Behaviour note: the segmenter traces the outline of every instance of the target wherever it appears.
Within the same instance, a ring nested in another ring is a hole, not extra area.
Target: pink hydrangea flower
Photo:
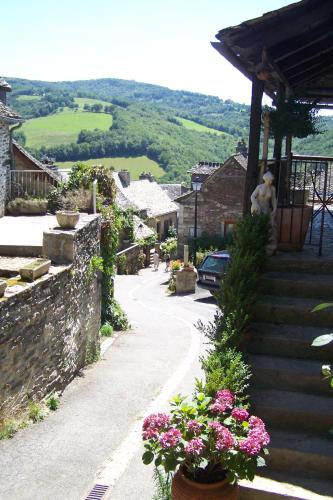
[[[265,425],[263,421],[258,417],[253,415],[249,419],[250,428],[259,427],[264,428],[265,430]]]
[[[212,405],[211,406],[211,411],[215,413],[224,413],[227,409],[231,409],[233,405],[235,399],[233,394],[228,390],[221,390],[216,393],[216,396],[214,401]]]
[[[145,418],[143,425],[143,432],[142,436],[144,440],[148,439],[157,438],[159,434],[159,430],[167,428],[170,422],[170,419],[168,415],[161,413],[156,414],[152,414]]]
[[[181,438],[181,434],[179,430],[173,427],[171,427],[167,432],[160,434],[158,440],[162,448],[166,449],[174,447],[180,442]]]
[[[217,391],[216,395],[216,399],[222,400],[226,402],[230,407],[233,405],[235,397],[229,390],[220,390],[222,391]]]
[[[265,428],[257,427],[250,429],[248,436],[248,437],[257,441],[260,445],[261,446],[265,447],[269,444],[270,440],[270,437]]]
[[[186,443],[185,448],[185,452],[189,455],[200,456],[203,452],[205,448],[205,446],[201,438],[195,438]]]
[[[249,418],[249,414],[247,410],[242,408],[234,408],[231,413],[232,417],[236,420],[240,422],[242,422],[248,419]]]
[[[240,451],[241,451],[247,455],[252,457],[257,455],[259,454],[261,450],[261,446],[257,439],[255,439],[255,438],[250,436],[245,439],[240,441],[238,444]]]
[[[195,420],[189,420],[187,424],[187,429],[195,434],[201,433],[200,432],[202,428],[202,424],[201,424]]]
[[[226,427],[222,426],[218,429],[216,429],[216,444],[215,446],[217,450],[221,451],[225,451],[231,449],[236,443],[234,438],[232,434]]]

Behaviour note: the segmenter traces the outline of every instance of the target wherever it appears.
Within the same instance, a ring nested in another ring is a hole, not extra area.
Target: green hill
[[[69,108],[66,108],[61,111],[55,113],[48,116],[31,119],[25,122],[21,129],[26,137],[26,146],[31,147],[35,147],[50,146],[64,144],[69,144],[77,141],[79,134],[82,129],[92,130],[96,129],[107,130],[112,126],[112,117],[110,114],[86,112],[79,109],[74,111]]]
[[[120,157],[96,158],[87,160],[84,162],[90,165],[102,164],[105,166],[112,166],[117,171],[124,169],[129,170],[131,175],[131,179],[137,180],[142,172],[149,172],[157,179],[161,178],[164,174],[164,170],[155,162],[151,160],[145,156],[140,156],[136,157],[130,157],[126,158]],[[57,165],[61,168],[71,168],[75,162],[71,161],[67,162],[58,162]]]
[[[188,179],[187,170],[199,160],[223,161],[234,152],[238,140],[243,137],[247,140],[249,121],[249,106],[211,96],[184,91],[175,91],[159,86],[118,79],[107,79],[67,82],[47,82],[16,79],[8,79],[14,91],[9,95],[9,104],[29,120],[17,135],[37,155],[47,154],[56,158],[59,162],[106,158],[121,158],[145,156],[163,168],[162,181],[183,181]],[[327,131],[318,136],[294,141],[293,150],[303,154],[332,155],[333,119],[325,119]],[[85,111],[89,106],[96,111],[96,107],[107,113]]]

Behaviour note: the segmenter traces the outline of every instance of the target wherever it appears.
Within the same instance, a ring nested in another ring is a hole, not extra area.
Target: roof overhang
[[[218,42],[212,42],[213,47],[234,66],[253,82],[254,76],[264,82],[264,92],[274,100],[282,84],[293,94],[305,101],[312,102],[319,108],[332,107],[333,103],[333,0],[302,0],[243,23],[237,26],[223,29],[216,35]]]

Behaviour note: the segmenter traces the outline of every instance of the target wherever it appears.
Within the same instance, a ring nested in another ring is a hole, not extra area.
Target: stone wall
[[[242,215],[243,201],[246,171],[234,160],[230,160],[227,166],[218,170],[203,184],[202,189],[198,194],[197,213],[197,220],[198,236],[204,232],[210,235],[215,235],[224,236],[224,232],[226,225],[235,223]],[[179,255],[182,255],[184,245],[190,237],[191,231],[193,232],[195,215],[195,194],[193,193],[187,197],[181,202],[178,221],[178,247]]]
[[[132,274],[136,274],[138,271],[138,260],[141,249],[141,247],[137,244],[135,244],[117,253],[117,264],[119,261],[119,257],[120,259],[123,255],[126,259],[126,266],[127,274],[131,275]],[[117,273],[119,274],[124,274],[122,269],[117,268]]]
[[[74,377],[83,366],[92,359],[99,348],[99,336],[101,304],[101,288],[100,277],[94,272],[88,271],[92,256],[100,254],[100,218],[96,216],[83,216],[78,229],[71,231],[61,231],[51,230],[47,234],[55,234],[61,243],[65,234],[72,234],[73,250],[72,254],[73,262],[67,265],[52,266],[49,274],[26,286],[19,292],[0,299],[0,415],[24,405],[30,399],[39,399],[54,390],[62,390]]]
[[[5,204],[8,197],[8,188],[9,190],[8,180],[10,161],[10,143],[9,130],[8,125],[0,120],[0,218],[4,215],[5,208]]]

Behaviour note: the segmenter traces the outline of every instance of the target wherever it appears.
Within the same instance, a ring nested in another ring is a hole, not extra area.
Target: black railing
[[[277,167],[277,192],[279,208],[277,217],[279,246],[284,249],[300,249],[304,242],[318,247],[318,254],[322,256],[323,250],[333,245],[332,239],[333,235],[333,157],[293,155],[287,158],[283,158]]]

